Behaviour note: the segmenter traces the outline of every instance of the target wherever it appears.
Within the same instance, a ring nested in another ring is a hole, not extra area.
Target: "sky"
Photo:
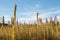
[[[45,20],[47,17],[49,21],[50,17],[54,18],[56,15],[58,19],[60,22],[60,0],[0,0],[0,22],[2,22],[2,16],[6,17],[5,18],[5,22],[6,24],[9,20],[10,22],[11,17],[13,17],[14,13],[14,5],[16,4],[17,5],[17,9],[16,13],[18,20],[19,24],[20,22],[24,23],[22,22],[31,23],[32,23],[36,21],[36,16],[35,16],[38,11],[39,15],[39,18],[42,18],[44,23],[45,21]]]

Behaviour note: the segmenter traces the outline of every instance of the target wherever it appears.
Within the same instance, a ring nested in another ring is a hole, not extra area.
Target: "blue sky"
[[[6,23],[9,19],[10,20],[11,17],[13,17],[14,9],[14,4],[18,5],[17,6],[17,13],[16,11],[17,15],[18,20],[19,18],[19,23],[21,21],[22,22],[27,21],[25,22],[30,21],[32,22],[32,20],[35,21],[36,17],[35,19],[35,15],[38,11],[39,15],[39,18],[42,18],[44,20],[46,18],[50,19],[48,18],[56,16],[58,17],[58,20],[60,20],[60,0],[0,0],[0,23],[1,21],[2,16],[5,16],[5,21]]]

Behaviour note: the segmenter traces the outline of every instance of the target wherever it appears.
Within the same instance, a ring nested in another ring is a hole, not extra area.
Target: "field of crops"
[[[17,26],[1,26],[0,29],[0,40],[60,40],[60,23],[59,25],[55,25],[47,24],[38,25],[38,29],[36,23],[35,25],[29,25]]]
[[[55,16],[54,21],[52,21],[52,17],[49,22],[48,21],[46,17],[46,23],[42,23],[42,19],[40,19],[38,18],[38,13],[36,13],[36,21],[37,23],[34,24],[21,24],[21,25],[18,25],[18,18],[16,18],[16,5],[14,6],[15,9],[14,9],[14,17],[13,18],[11,18],[11,26],[9,21],[7,25],[6,26],[4,21],[4,16],[2,17],[2,22],[0,26],[0,40],[60,40],[60,23],[58,22],[57,17]],[[16,19],[17,19],[17,22]],[[16,23],[15,23],[16,22]],[[40,23],[40,24],[39,23]],[[15,25],[16,24],[16,25]]]

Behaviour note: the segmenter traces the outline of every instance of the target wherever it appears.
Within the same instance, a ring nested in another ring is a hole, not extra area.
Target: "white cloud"
[[[57,14],[58,20],[60,19],[60,16],[58,16],[60,12],[60,10],[55,10],[55,11],[43,12],[40,14],[39,13],[39,18],[43,18],[42,19],[44,23],[46,18],[47,18],[49,22],[50,18],[51,17],[52,17],[54,21],[54,17],[57,16],[54,14]],[[36,21],[36,19],[35,14],[33,14],[35,15],[30,18],[18,18],[21,19],[21,23],[22,21],[22,19],[24,23],[24,21],[30,23],[28,22]]]
[[[58,21],[60,21],[60,16],[57,16]]]
[[[36,9],[37,9],[41,8],[41,4],[40,3],[36,3],[34,7]]]
[[[40,8],[41,6],[39,3],[34,5],[37,7]]]
[[[11,17],[9,15],[5,15],[4,18],[5,23],[8,23],[8,21],[11,21]],[[4,16],[0,16],[0,20],[1,18],[0,22],[1,20],[2,22],[2,17]]]
[[[30,18],[19,18],[18,21],[22,23],[25,23],[23,22],[28,23],[32,23],[36,21],[36,18],[34,17]]]
[[[28,17],[34,16],[35,12],[24,12],[19,15],[25,16],[29,16]]]
[[[39,15],[39,17],[44,18],[42,19],[47,18],[48,18],[60,15],[60,10],[56,10],[56,11],[44,12]]]
[[[24,22],[28,23],[32,23],[36,21],[35,13],[37,12],[26,12],[20,15],[24,16],[22,15],[27,16],[25,19],[25,16],[23,19],[22,17],[18,18],[18,22],[21,23],[19,22],[24,23]],[[42,19],[44,23],[46,18],[48,18],[49,21],[50,17],[53,17],[54,20],[54,16],[58,15],[57,16],[58,20],[60,20],[60,15],[59,17],[60,13],[60,10],[54,10],[56,11],[51,11],[39,13],[39,18],[43,18]],[[6,18],[5,19],[5,23],[6,23],[11,20],[11,17],[8,15],[3,16]],[[1,19],[2,17],[2,16],[0,17]],[[31,17],[27,17],[29,16]]]

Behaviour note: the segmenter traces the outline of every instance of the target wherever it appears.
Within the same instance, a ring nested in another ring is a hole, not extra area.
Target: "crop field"
[[[60,40],[60,24],[55,25],[57,24],[50,25],[52,24],[48,24],[44,23],[46,24],[38,25],[38,29],[36,24],[34,25],[29,25],[25,24],[27,25],[18,26],[12,25],[14,26],[8,26],[4,27],[6,26],[1,26],[0,29],[0,40]]]
[[[5,17],[4,16],[1,18],[2,19],[2,23],[0,23],[0,40],[60,40],[60,22],[58,20],[56,15],[53,22],[53,18],[51,18],[48,22],[47,18],[46,18],[46,22],[45,23],[43,23],[43,20],[39,18],[39,13],[36,13],[36,17],[33,18],[35,20],[34,18],[36,18],[36,21],[35,21],[36,23],[33,24],[27,24],[28,23],[20,24],[18,23],[20,20],[18,20],[18,18],[16,17],[16,7],[18,6],[16,4],[14,5],[14,16],[13,17],[11,17],[11,20],[9,20],[10,22],[8,22],[8,24],[5,24],[5,23],[7,19],[5,20],[5,22],[4,22]],[[51,12],[51,15],[52,13],[55,13],[55,12]],[[46,15],[45,16],[43,15],[44,18]],[[10,23],[12,23],[10,24]],[[38,6],[38,5],[37,5]],[[39,10],[40,10],[40,9]],[[56,12],[57,12],[57,11]],[[59,11],[58,11],[59,12]],[[48,12],[47,12],[48,13]],[[50,13],[50,12],[49,12]],[[2,14],[3,15],[3,14]],[[9,15],[8,16],[9,16]],[[24,17],[24,16],[23,16]],[[60,17],[60,16],[59,16]],[[10,17],[9,17],[10,18]],[[16,23],[15,23],[16,22]]]

